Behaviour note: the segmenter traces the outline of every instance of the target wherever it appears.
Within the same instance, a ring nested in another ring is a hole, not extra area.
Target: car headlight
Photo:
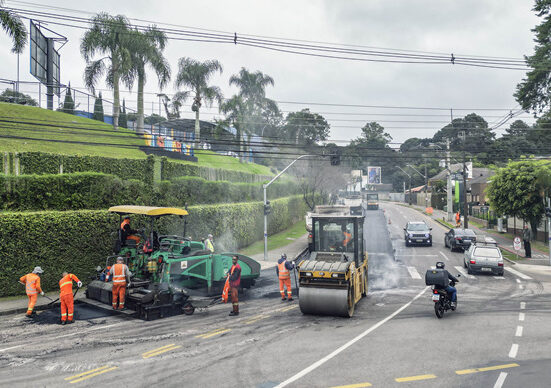
[[[312,273],[310,272],[305,272],[305,276],[307,276],[311,277],[312,275]]]

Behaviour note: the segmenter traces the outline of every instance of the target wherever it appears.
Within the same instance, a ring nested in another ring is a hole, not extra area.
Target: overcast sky
[[[44,0],[41,4],[71,8],[93,13],[103,11],[113,14],[124,14],[130,18],[241,33],[299,39],[433,52],[520,58],[533,52],[533,35],[531,30],[539,21],[532,11],[533,1],[527,0],[395,0],[298,1],[294,0],[260,1],[174,1],[120,0],[116,1]],[[242,67],[254,71],[259,70],[275,78],[275,87],[268,88],[267,96],[277,101],[291,101],[347,104],[453,108],[455,117],[485,108],[513,109],[518,107],[512,95],[517,84],[525,75],[523,71],[486,69],[446,65],[381,64],[317,58],[275,52],[241,46],[175,41],[170,41],[165,52],[175,75],[177,59],[186,56],[200,60],[217,59],[224,65],[224,74],[211,80],[229,97],[237,91],[228,85],[228,78]],[[299,110],[306,107],[323,114],[331,124],[331,139],[347,141],[360,135],[360,127],[368,121],[379,121],[398,143],[409,137],[430,137],[449,120],[449,112],[396,109],[335,107],[280,104],[282,111]],[[82,29],[50,25],[51,28],[68,37],[69,41],[61,50],[61,81],[77,87],[83,87],[82,73],[85,65],[79,51]],[[5,54],[1,63],[2,78],[16,79],[17,56],[9,53],[11,41],[2,33],[0,37],[0,48]],[[29,52],[27,48],[20,58],[20,80],[35,81],[29,73]],[[146,115],[158,110],[158,99],[153,95],[146,95]],[[491,123],[496,121],[507,112],[503,111],[478,111]],[[150,72],[145,91],[158,93],[155,76]],[[124,92],[128,107],[135,107],[136,93]],[[22,8],[34,8],[21,2],[6,0],[5,5]],[[212,119],[215,109],[204,110],[203,119]],[[382,116],[389,113],[418,114],[422,116]],[[32,94],[37,92],[36,86],[21,87]],[[171,83],[165,90],[168,94],[175,92]],[[187,106],[184,117],[193,117]],[[81,107],[86,109],[87,100],[80,100]],[[104,91],[104,98],[111,98],[110,92]],[[357,113],[352,116],[336,113]]]

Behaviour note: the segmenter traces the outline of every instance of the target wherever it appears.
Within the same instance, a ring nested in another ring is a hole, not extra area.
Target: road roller
[[[313,249],[307,256],[298,263],[299,281],[299,305],[302,313],[307,314],[352,317],[357,303],[362,297],[367,295],[368,261],[363,229],[365,216],[318,214],[312,216],[312,231]]]

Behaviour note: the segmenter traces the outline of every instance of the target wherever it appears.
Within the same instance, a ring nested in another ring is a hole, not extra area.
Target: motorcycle
[[[437,318],[441,319],[444,315],[445,311],[451,310],[456,311],[457,301],[456,299],[456,306],[452,306],[451,301],[451,297],[445,289],[437,288],[434,286],[432,286],[432,299],[434,303],[434,307]],[[450,280],[450,286],[455,287],[455,282]],[[456,277],[460,277],[462,275],[458,274]]]

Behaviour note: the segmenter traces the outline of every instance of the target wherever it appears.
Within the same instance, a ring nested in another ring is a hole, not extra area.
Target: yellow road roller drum
[[[312,220],[313,250],[308,257],[299,263],[299,305],[302,313],[307,314],[351,317],[359,300],[367,294],[367,277],[368,273],[367,256],[364,250],[365,245],[363,232],[364,216],[349,216],[313,215]]]

